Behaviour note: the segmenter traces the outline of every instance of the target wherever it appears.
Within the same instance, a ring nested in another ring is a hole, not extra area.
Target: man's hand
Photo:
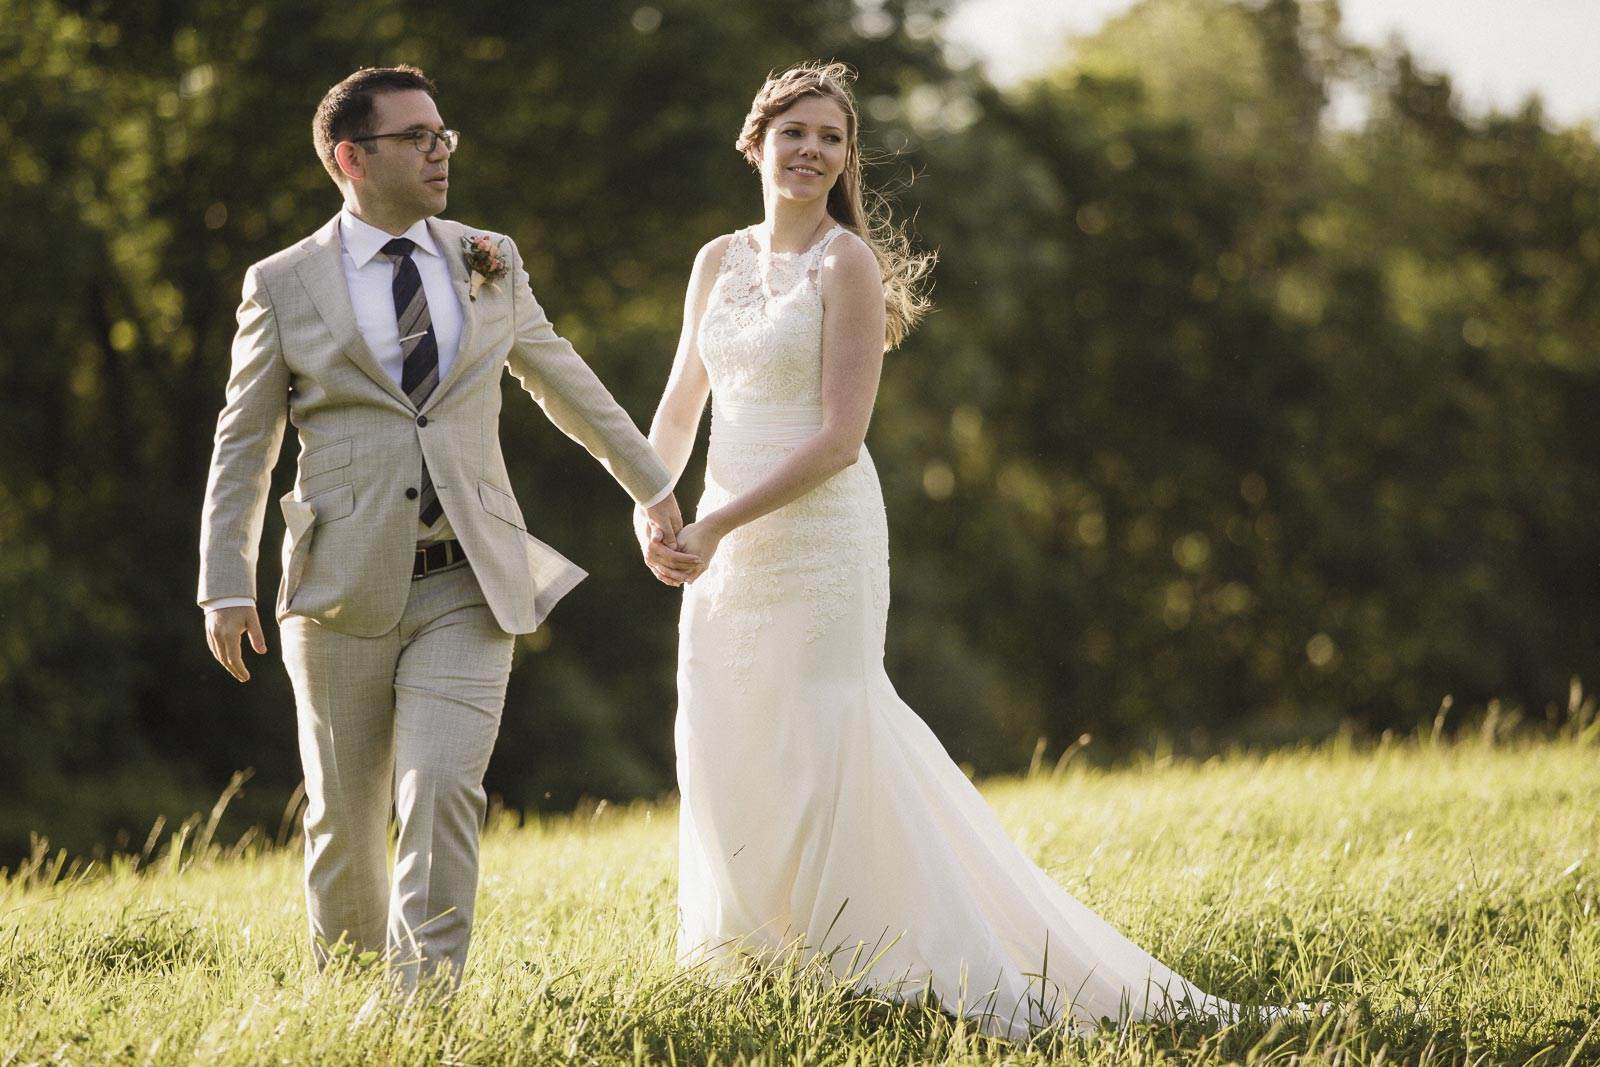
[[[206,635],[209,648],[219,663],[241,682],[249,681],[250,676],[242,657],[241,634],[249,633],[252,648],[258,654],[266,654],[267,647],[256,607],[251,605],[220,608],[206,613]]]
[[[670,547],[665,543],[663,531],[652,523],[648,526],[649,538],[643,545],[646,564],[659,580],[671,586],[680,586],[694,577],[704,568],[699,558]]]
[[[645,511],[646,518],[663,533],[663,540],[668,547],[676,547],[677,534],[684,524],[679,507],[673,494],[669,493],[667,497]]]
[[[635,529],[646,564],[655,576],[666,585],[680,586],[699,570],[699,559],[676,550],[676,533],[682,526],[681,514],[673,497],[669,496],[649,511],[641,508],[635,508]],[[664,524],[671,524],[671,532],[664,528]]]

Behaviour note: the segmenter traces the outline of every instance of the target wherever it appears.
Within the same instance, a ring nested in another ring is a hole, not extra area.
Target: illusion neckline
[[[750,234],[758,252],[769,257],[795,258],[809,255],[823,245],[838,231],[844,229],[842,225],[830,219],[832,225],[815,241],[804,249],[796,252],[777,252],[772,250],[764,232],[759,224],[748,227],[746,232]]]

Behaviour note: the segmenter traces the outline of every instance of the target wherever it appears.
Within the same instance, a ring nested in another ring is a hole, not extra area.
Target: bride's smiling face
[[[762,139],[760,157],[764,184],[781,196],[796,200],[810,200],[826,197],[841,173],[848,153],[849,120],[839,104],[822,96],[810,95],[799,100],[771,121]]]

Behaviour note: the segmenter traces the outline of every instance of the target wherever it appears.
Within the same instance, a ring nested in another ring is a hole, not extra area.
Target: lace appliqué
[[[864,450],[858,462],[787,506],[740,527],[723,540],[709,569],[694,585],[711,618],[722,622],[727,636],[726,661],[739,685],[746,683],[758,635],[773,618],[773,609],[793,595],[796,584],[806,610],[805,640],[810,644],[824,636],[832,625],[852,611],[864,610],[854,600],[865,585],[881,643],[881,627],[889,602],[887,522],[877,478],[869,456]],[[793,450],[788,446],[740,445],[716,449],[699,513],[711,512],[762,478]]]

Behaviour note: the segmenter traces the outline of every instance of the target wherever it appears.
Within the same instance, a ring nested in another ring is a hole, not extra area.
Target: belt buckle
[[[427,577],[431,574],[448,568],[465,560],[465,556],[458,542],[453,541],[431,543],[425,547],[418,547],[415,554],[412,580],[416,581]],[[439,549],[442,558],[439,567],[431,566],[430,553],[431,549]]]

